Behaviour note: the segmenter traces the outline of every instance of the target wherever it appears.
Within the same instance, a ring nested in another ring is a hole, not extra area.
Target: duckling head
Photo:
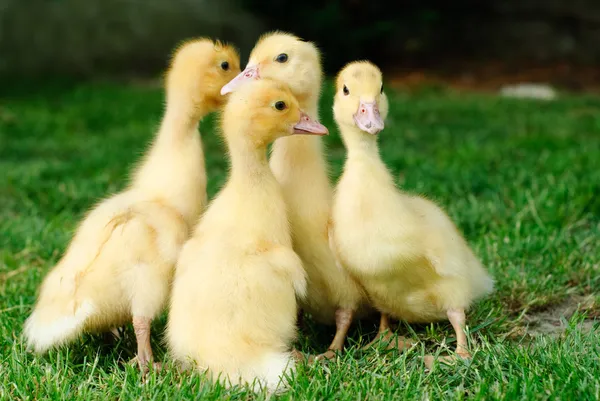
[[[356,61],[348,64],[341,70],[336,79],[336,90],[333,109],[335,119],[340,126],[355,127],[374,136],[384,129],[384,122],[388,112],[388,101],[383,89],[382,74],[378,67],[368,61]]]
[[[277,32],[272,32],[261,37],[252,51],[246,68],[230,82],[222,88],[221,93],[226,94],[234,91],[246,82],[263,78],[267,78],[287,83],[293,93],[300,102],[320,92],[322,77],[321,59],[320,52],[314,44],[303,40],[289,33]]]
[[[266,146],[270,143],[281,137],[297,134],[314,135],[327,135],[328,131],[326,127],[311,118],[300,108],[299,103],[288,86],[282,82],[269,79],[262,79],[249,82],[238,89],[235,93],[231,94],[222,114],[223,131],[226,138],[230,140],[235,136],[241,136],[250,140],[257,148]]]
[[[174,104],[174,107],[182,108],[190,102],[197,113],[206,113],[214,111],[224,104],[225,98],[220,92],[221,87],[237,75],[240,71],[240,64],[238,52],[231,46],[209,39],[201,38],[185,42],[174,53],[166,78],[167,104]]]

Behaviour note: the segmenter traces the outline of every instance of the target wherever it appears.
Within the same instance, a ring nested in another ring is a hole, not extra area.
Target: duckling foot
[[[150,327],[151,319],[143,317],[133,317],[133,324],[138,346],[137,356],[132,360],[137,362],[144,377],[148,372],[148,366],[153,360],[153,354],[150,339]],[[154,369],[161,369],[161,364],[157,363],[153,364]]]
[[[110,335],[111,335],[115,338],[113,339],[120,340],[123,336],[123,334],[124,332],[122,327],[113,327],[113,328],[109,330]]]
[[[411,348],[416,343],[402,336],[396,336],[392,331],[389,321],[389,315],[381,313],[380,324],[378,333],[375,339],[362,348],[364,350],[370,348],[379,346],[381,344],[385,345],[385,349],[397,349],[402,352]]]
[[[337,352],[334,350],[330,349],[324,353],[320,354],[313,358],[313,361],[317,361],[328,360],[334,359],[337,355]]]
[[[467,352],[468,353],[456,353],[455,355],[439,356],[436,361],[449,365],[453,365],[457,361],[461,359],[467,361],[471,359],[471,355]],[[431,370],[436,360],[435,356],[431,355],[426,355],[423,360],[424,364],[427,369]]]
[[[377,347],[384,344],[386,350],[397,349],[401,352],[405,351],[413,347],[416,343],[413,341],[402,336],[398,336],[391,332],[389,331],[383,333],[379,333],[375,339],[362,348],[363,350],[374,347]]]
[[[158,371],[162,370],[163,366],[163,364],[159,362],[155,362],[149,363],[151,362],[147,360],[145,361],[140,361],[140,357],[136,356],[135,357],[131,359],[128,363],[128,364],[133,365],[138,365],[143,375],[146,375],[149,371],[149,366],[152,365],[153,370]]]
[[[314,360],[314,356],[310,355],[306,355],[300,351],[296,349],[292,349],[291,354],[292,358],[297,362],[310,362]]]
[[[336,331],[334,338],[327,351],[309,360],[309,362],[334,359],[337,355],[337,353],[342,351],[346,337],[354,316],[354,310],[341,308],[335,311]]]
[[[466,334],[464,330],[466,319],[464,309],[448,309],[447,314],[448,318],[456,334],[457,344],[455,355],[445,356],[438,357],[438,361],[448,364],[452,364],[459,359],[466,360],[470,360],[472,357],[468,350],[468,343]],[[430,355],[424,356],[424,363],[427,369],[431,369],[435,360],[434,356]]]
[[[129,361],[130,366],[131,365],[139,365],[141,374],[141,382],[145,384],[147,381],[149,370],[150,372],[149,365],[150,365],[148,362],[144,363],[140,362],[139,358],[137,356],[133,358]],[[155,372],[159,372],[163,368],[162,364],[158,362],[154,362],[153,364],[152,362],[152,367]]]

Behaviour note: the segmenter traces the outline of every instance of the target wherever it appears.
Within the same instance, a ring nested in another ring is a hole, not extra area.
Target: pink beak
[[[230,93],[234,91],[241,85],[245,82],[252,80],[258,79],[260,78],[259,73],[258,66],[252,66],[248,67],[234,78],[221,89],[220,93],[223,95]]]
[[[328,129],[317,121],[310,118],[305,112],[301,111],[301,116],[300,120],[294,127],[294,134],[320,135],[328,135]]]
[[[373,135],[377,134],[384,129],[384,123],[382,119],[376,102],[365,102],[361,101],[357,113],[353,116],[355,122],[360,129]]]

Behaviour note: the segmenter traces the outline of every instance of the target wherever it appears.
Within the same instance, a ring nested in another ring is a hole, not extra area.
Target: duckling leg
[[[133,324],[138,348],[137,351],[137,361],[141,370],[145,373],[148,369],[148,365],[153,359],[153,354],[150,341],[151,323],[151,319],[145,317],[133,316]]]
[[[114,339],[119,340],[124,337],[124,332],[125,328],[122,326],[118,326],[120,327],[115,327],[111,328],[109,332],[114,338]]]
[[[455,332],[457,341],[456,354],[463,359],[467,359],[471,358],[468,348],[467,338],[464,329],[466,323],[466,319],[464,309],[449,309],[447,312],[448,319],[452,325]]]
[[[335,357],[336,352],[343,350],[344,343],[349,329],[353,319],[354,314],[354,310],[350,309],[338,309],[335,314],[336,326],[336,332],[333,341],[329,347],[327,352],[319,355],[315,358],[316,360],[327,359],[331,359]]]
[[[379,329],[377,335],[374,340],[373,340],[362,348],[364,349],[372,347],[376,345],[381,341],[386,341],[387,343],[392,335],[391,327],[389,321],[389,317],[387,314],[381,313],[380,318],[380,322]]]
[[[114,327],[110,329],[109,333],[117,340],[121,338],[121,334],[118,327]]]
[[[466,321],[464,309],[449,309],[447,312],[447,316],[455,331],[457,342],[456,355],[448,356],[440,356],[437,360],[444,362],[450,363],[455,361],[457,356],[463,359],[470,359],[471,355],[468,350],[467,338],[464,329]],[[435,359],[433,355],[425,355],[424,360],[425,366],[429,369],[431,369]]]
[[[154,317],[158,316],[164,305],[168,297],[169,287],[168,273],[172,268],[170,264],[154,264],[138,263],[128,272],[132,275],[129,278],[131,284],[131,314],[133,317],[133,324],[137,342],[137,362],[144,375],[148,370],[148,366],[153,360],[153,354],[150,340],[151,338],[151,322]],[[155,369],[161,368],[159,363],[153,363]]]
[[[386,349],[392,349],[397,347],[401,351],[407,350],[415,344],[411,340],[407,339],[403,336],[398,336],[395,342],[392,340],[393,334],[389,321],[389,315],[382,313],[381,315],[379,328],[378,333],[375,339],[362,348],[365,349],[378,345],[380,342],[384,342],[386,345]]]

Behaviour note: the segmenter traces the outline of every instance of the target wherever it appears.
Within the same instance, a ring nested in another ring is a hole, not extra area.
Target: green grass
[[[392,94],[390,120],[381,136],[382,154],[403,188],[433,197],[448,210],[497,281],[497,292],[475,306],[469,315],[470,335],[475,352],[473,361],[452,366],[438,365],[426,372],[419,357],[430,352],[445,352],[452,346],[453,333],[448,323],[413,326],[400,325],[400,331],[421,341],[409,352],[360,351],[357,344],[371,338],[376,330],[375,322],[361,322],[351,332],[348,351],[339,360],[315,366],[301,366],[290,391],[280,399],[310,400],[405,399],[597,399],[600,395],[600,331],[592,319],[600,314],[600,97],[569,97],[550,103],[501,99],[492,95],[462,95],[440,91]],[[124,364],[135,352],[131,327],[122,341],[110,343],[101,336],[89,336],[40,358],[26,351],[20,338],[22,325],[33,305],[38,285],[65,248],[80,217],[96,200],[123,187],[130,165],[143,152],[161,118],[162,94],[157,89],[103,84],[43,88],[6,94],[0,103],[0,399],[253,399],[245,389],[228,390],[208,384],[200,374],[180,374],[173,369],[151,374],[143,386],[137,369]],[[215,136],[213,118],[202,124],[211,196],[225,182],[227,169],[220,141]],[[324,351],[334,331],[309,322],[297,345],[305,352]],[[574,307],[582,300],[578,313],[561,322],[567,328],[558,335],[542,334],[535,324],[549,317],[556,324],[565,305]],[[335,129],[327,140],[333,176],[339,176],[345,152]],[[154,346],[160,359],[165,356],[161,338],[165,317],[155,323]],[[326,89],[322,108],[323,122],[333,129],[330,107],[331,88]]]

